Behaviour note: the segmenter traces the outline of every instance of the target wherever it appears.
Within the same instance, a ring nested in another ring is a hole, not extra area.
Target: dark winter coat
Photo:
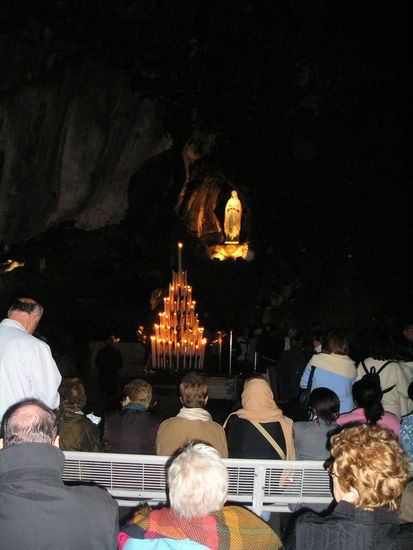
[[[242,458],[280,460],[279,455],[267,440],[250,421],[240,418],[236,415],[232,415],[229,419],[225,429],[227,438],[228,454],[229,458]],[[281,426],[279,422],[262,423],[262,425],[278,444],[286,454],[286,445],[284,435]]]
[[[104,422],[104,448],[105,452],[138,454],[156,454],[156,437],[160,421],[153,413],[125,407],[120,411],[113,411],[106,414]]]
[[[116,501],[103,489],[87,485],[67,486],[61,481],[64,465],[64,453],[48,443],[26,443],[7,447],[0,451],[0,550],[20,549],[41,550],[57,549],[62,550],[113,550],[117,548],[116,541],[118,530],[118,507]]]
[[[60,441],[59,446],[61,450],[68,451],[95,452],[102,451],[102,444],[100,440],[99,428],[84,415],[66,411],[59,413]]]
[[[386,507],[378,508],[372,511],[363,511],[359,509],[355,509],[353,505],[345,501],[341,501],[337,505],[333,513],[325,517],[321,517],[314,513],[310,512],[305,513],[297,519],[294,533],[284,546],[285,550],[399,550],[399,520],[397,512],[392,512]]]

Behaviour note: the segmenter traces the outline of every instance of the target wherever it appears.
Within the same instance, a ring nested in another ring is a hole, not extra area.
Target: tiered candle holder
[[[207,339],[203,337],[204,328],[199,326],[198,314],[194,313],[196,303],[192,298],[192,288],[187,281],[187,272],[182,270],[182,243],[178,243],[178,272],[172,271],[172,282],[169,286],[169,295],[164,297],[164,310],[159,313],[159,324],[154,324],[154,333],[151,337],[152,367],[157,368],[180,370],[199,370],[203,369],[205,349]]]

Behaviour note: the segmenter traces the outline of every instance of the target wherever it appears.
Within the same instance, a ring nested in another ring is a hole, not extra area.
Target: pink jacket
[[[400,439],[400,421],[398,417],[393,413],[385,412],[383,416],[378,420],[377,425],[382,428],[392,432]],[[367,422],[365,414],[364,409],[358,408],[348,413],[341,414],[336,421],[338,425],[343,426],[351,423],[360,424],[368,423]]]

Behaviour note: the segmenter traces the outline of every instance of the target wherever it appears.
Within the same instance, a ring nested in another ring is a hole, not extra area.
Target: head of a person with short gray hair
[[[37,327],[43,314],[43,306],[33,299],[22,297],[13,301],[8,310],[8,318],[12,320],[17,321],[24,327],[29,334],[33,334]]]
[[[218,512],[222,509],[227,498],[228,484],[228,472],[217,451],[212,447],[203,443],[196,443],[192,442],[179,452],[172,461],[168,469],[168,481],[170,506],[176,516],[187,520],[195,517],[199,517]]]
[[[34,399],[26,399],[15,404],[8,408],[3,417],[0,444],[0,448],[27,443],[46,443],[59,447],[58,424],[56,414],[41,401]]]

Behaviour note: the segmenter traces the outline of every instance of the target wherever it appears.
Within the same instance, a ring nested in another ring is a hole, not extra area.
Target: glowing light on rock
[[[25,263],[23,262],[19,262],[16,260],[12,260],[10,259],[3,262],[3,270],[5,273],[10,272],[19,267],[24,267]]]
[[[216,258],[222,261],[230,258],[234,259],[239,258],[246,260],[248,255],[248,243],[244,243],[240,244],[232,244],[216,245],[209,247],[209,255],[212,260]]]

